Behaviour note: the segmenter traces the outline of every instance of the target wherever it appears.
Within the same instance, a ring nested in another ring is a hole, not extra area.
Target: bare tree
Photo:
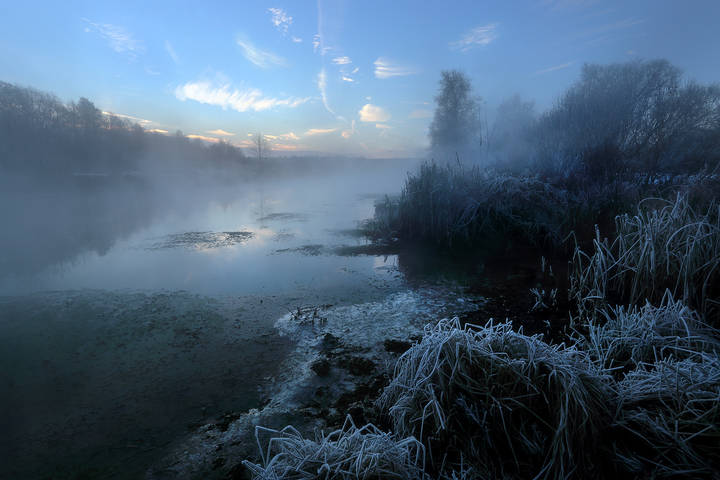
[[[257,133],[253,139],[253,147],[255,155],[257,159],[260,164],[267,156],[270,148],[269,143],[266,137],[261,133]]]

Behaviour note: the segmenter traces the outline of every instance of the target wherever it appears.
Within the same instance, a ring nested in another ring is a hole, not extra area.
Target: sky
[[[427,134],[442,69],[459,69],[468,75],[489,119],[502,99],[516,94],[535,101],[538,112],[547,109],[578,76],[583,64],[662,58],[683,69],[687,77],[704,84],[720,81],[719,1],[644,1],[552,0],[500,1],[362,0],[185,2],[181,1],[56,1],[16,2],[0,1],[0,80],[51,92],[67,102],[86,96],[102,110],[129,117],[148,129],[173,134],[178,130],[191,137],[212,141],[223,139],[241,147],[250,145],[251,136],[259,131],[268,136],[274,151],[290,155],[305,152],[382,157],[419,156],[428,146]]]

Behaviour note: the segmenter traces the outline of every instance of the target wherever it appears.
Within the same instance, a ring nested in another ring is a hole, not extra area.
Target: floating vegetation
[[[232,231],[228,232],[187,232],[167,235],[157,242],[146,248],[149,250],[155,250],[179,248],[183,248],[191,250],[204,250],[223,247],[227,247],[240,244],[241,245],[253,238],[254,234],[248,231]]]
[[[257,219],[258,222],[275,221],[281,222],[284,221],[295,221],[304,222],[309,219],[309,215],[300,213],[283,212],[281,213],[274,213],[263,216]]]
[[[324,245],[320,244],[310,244],[292,248],[277,249],[273,253],[277,254],[290,253],[298,253],[302,255],[311,256],[317,256],[329,253],[329,251]]]

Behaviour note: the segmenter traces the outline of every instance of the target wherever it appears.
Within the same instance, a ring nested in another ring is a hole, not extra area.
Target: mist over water
[[[202,293],[269,293],[287,290],[299,285],[330,286],[346,275],[339,270],[343,265],[352,270],[371,271],[375,260],[367,257],[340,257],[332,254],[333,247],[358,245],[364,241],[354,232],[359,221],[372,216],[374,200],[386,193],[398,191],[410,162],[392,161],[386,164],[374,164],[371,168],[339,169],[325,173],[243,182],[232,185],[208,182],[164,186],[157,178],[131,177],[75,176],[72,189],[50,189],[41,193],[31,190],[31,185],[17,185],[3,191],[2,275],[0,289],[5,294],[29,293],[34,291],[90,288],[113,289],[179,289]]]

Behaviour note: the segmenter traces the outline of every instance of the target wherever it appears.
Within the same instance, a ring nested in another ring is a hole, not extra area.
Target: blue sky
[[[85,1],[3,3],[0,7],[0,79],[53,92],[66,102],[85,95],[101,109],[139,119],[146,128],[191,135],[210,140],[223,138],[242,147],[259,130],[271,137],[275,151],[312,151],[373,156],[415,155],[425,147],[441,69],[461,68],[472,79],[476,94],[483,97],[489,118],[502,98],[518,93],[535,101],[539,111],[545,109],[577,77],[583,62],[606,63],[641,58],[666,58],[684,70],[688,77],[703,83],[720,81],[719,1],[604,1],[582,0],[491,1],[294,1],[172,2],[147,0],[140,2]]]

